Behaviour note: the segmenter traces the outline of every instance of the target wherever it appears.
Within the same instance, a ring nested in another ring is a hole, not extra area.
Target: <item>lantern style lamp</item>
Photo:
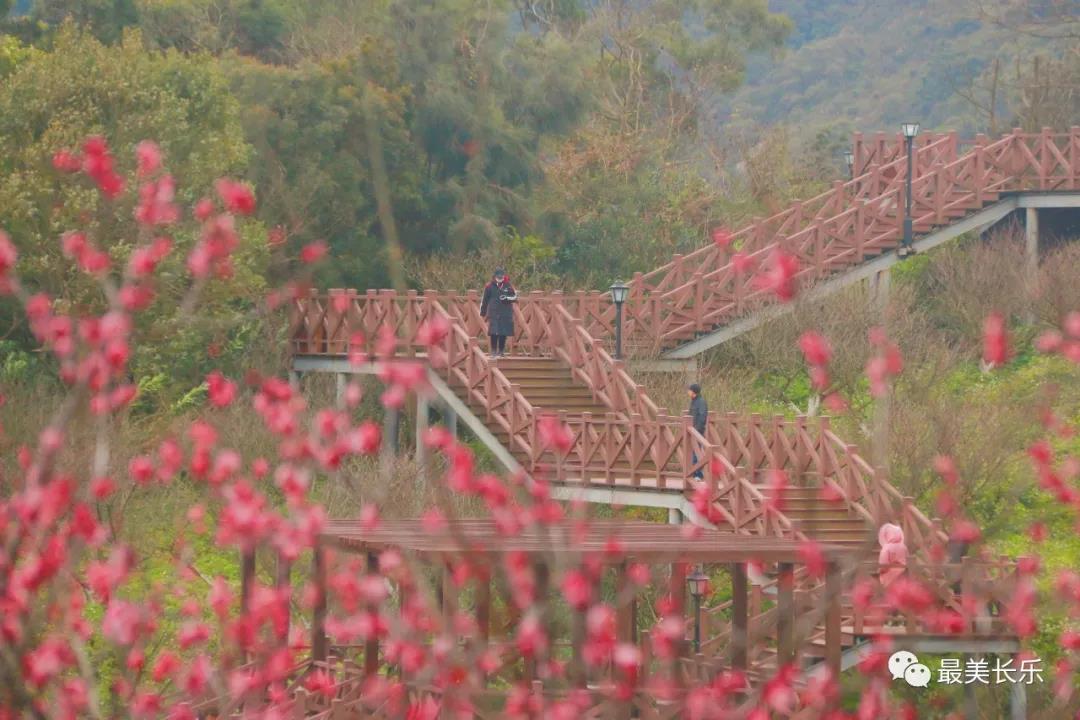
[[[905,139],[907,158],[907,168],[905,202],[905,210],[902,245],[898,252],[899,257],[905,257],[914,254],[913,241],[912,198],[913,166],[913,143],[920,130],[920,124],[915,121],[901,124],[902,133]]]
[[[611,297],[615,307],[615,359],[622,359],[622,308],[628,297],[630,287],[618,279],[610,288]]]
[[[699,564],[692,573],[687,578],[688,588],[690,593],[694,599],[695,615],[694,634],[694,648],[695,654],[700,653],[701,643],[701,607],[702,599],[708,588],[709,578],[703,571],[702,567]]]
[[[855,174],[854,169],[854,154],[850,149],[844,150],[843,157],[849,173],[849,179],[854,179]]]

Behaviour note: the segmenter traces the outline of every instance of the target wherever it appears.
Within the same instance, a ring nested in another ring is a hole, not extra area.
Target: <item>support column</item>
[[[535,595],[533,609],[538,613],[540,622],[546,633],[549,629],[549,616],[547,604],[547,598],[550,582],[550,571],[548,565],[542,561],[538,561],[533,566],[535,581]],[[546,663],[546,657],[542,654],[538,654],[532,657],[525,657],[525,679],[528,683],[538,680],[538,669]]]
[[[685,386],[699,381],[700,377],[700,361],[698,356],[696,356],[690,360],[692,361],[687,363],[684,373]]]
[[[571,633],[572,659],[568,674],[573,688],[586,688],[588,679],[588,670],[583,658],[583,648],[586,642],[587,629],[586,624],[586,615],[584,611],[573,609],[571,616]]]
[[[793,638],[794,621],[793,572],[793,565],[789,563],[779,563],[777,610],[777,649],[778,667],[791,663],[795,657]]]
[[[391,472],[399,450],[399,439],[400,411],[396,408],[386,408],[384,416],[383,441],[381,450],[380,463],[382,474],[387,475]]]
[[[282,597],[282,601],[285,607],[285,614],[283,626],[279,636],[282,641],[288,642],[291,616],[291,600],[292,596],[291,575],[291,562],[279,553],[277,560],[277,564],[275,576],[275,586]]]
[[[683,514],[678,508],[668,508],[668,525],[681,525],[683,522]]]
[[[884,269],[873,274],[869,280],[869,292],[871,301],[879,311],[884,312],[888,304],[891,282],[890,269]]]
[[[327,610],[327,598],[325,556],[325,552],[321,544],[316,544],[313,553],[312,578],[316,591],[316,598],[313,610],[311,630],[312,634],[312,660],[316,662],[325,662],[327,658],[327,640],[325,632],[325,622]]]
[[[634,644],[636,632],[636,608],[633,596],[627,599],[626,594],[634,591],[628,577],[628,563],[624,560],[616,568],[616,637],[619,642]],[[613,716],[615,720],[630,720],[632,709],[631,703],[627,701],[622,701],[615,706]],[[622,671],[613,669],[613,676],[618,677]]]
[[[252,595],[255,591],[255,547],[244,547],[240,553],[240,612],[246,615],[252,606]],[[252,653],[247,653],[247,660],[252,660]]]
[[[290,370],[288,374],[288,379],[290,387],[295,391],[300,391],[300,385],[301,373],[294,370]]]
[[[825,655],[826,665],[832,673],[834,679],[839,679],[841,670],[841,653],[842,649],[841,634],[841,608],[840,604],[841,586],[840,567],[834,562],[830,562],[827,568],[826,585],[825,589],[827,605],[825,624]]]
[[[1010,720],[1026,720],[1028,716],[1027,707],[1026,687],[1024,683],[1020,682],[1013,682],[1010,691]],[[1014,656],[1014,666],[1019,666],[1020,662],[1019,656]]]
[[[491,592],[491,577],[485,575],[476,579],[475,619],[477,623],[479,636],[482,642],[486,646],[490,639]]]
[[[443,411],[444,424],[447,429],[453,438],[457,438],[458,415],[453,409],[448,406],[444,406]]]
[[[1035,295],[1038,285],[1039,257],[1039,222],[1038,209],[1033,207],[1026,208],[1025,234],[1026,275],[1029,299],[1033,308]],[[1034,322],[1034,309],[1030,312],[1029,321]]]
[[[747,572],[745,563],[737,563],[732,565],[730,569],[732,580],[732,623],[731,646],[731,663],[733,668],[744,671],[747,667],[749,637],[748,632],[748,611]]]
[[[241,613],[247,613],[249,609],[254,585],[256,568],[255,565],[255,552],[254,548],[246,548],[241,551],[241,564],[240,568],[241,580],[241,584],[240,603]]]
[[[378,673],[379,665],[379,640],[377,636],[373,634],[365,641],[364,650],[364,672],[365,676],[370,677]],[[379,571],[379,562],[378,555],[374,552],[368,552],[367,557],[367,573],[377,575]],[[373,614],[378,612],[378,605],[372,605],[367,608],[368,612]]]
[[[975,694],[975,688],[973,684],[969,683],[964,683],[964,714],[965,720],[979,720],[978,704]],[[964,666],[967,667],[969,655],[964,654]]]
[[[429,400],[421,394],[418,394],[416,408],[415,441],[415,460],[417,467],[417,482],[421,486],[426,485],[427,457],[427,447],[424,440],[429,424]]]
[[[672,612],[681,618],[686,619],[686,604],[688,563],[682,562],[672,563],[670,571],[669,590],[673,608]],[[679,645],[670,666],[671,678],[678,688],[685,687],[685,679],[679,658],[686,652],[686,643],[684,639],[679,641]]]
[[[339,408],[344,407],[344,403],[348,379],[348,375],[344,373],[335,373],[335,398],[336,404]]]
[[[888,464],[890,444],[889,440],[891,419],[891,387],[888,393],[875,401],[873,428],[873,456],[874,464],[878,467],[887,468]],[[875,274],[870,280],[870,289],[871,299],[880,316],[880,324],[882,328],[887,328],[887,316],[889,299],[890,279],[890,271],[886,269]]]

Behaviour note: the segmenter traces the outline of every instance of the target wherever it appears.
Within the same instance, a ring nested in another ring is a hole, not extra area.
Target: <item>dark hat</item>
[[[699,396],[701,392],[701,387],[698,383],[693,383],[688,386],[689,390]]]
[[[497,267],[492,275],[496,278],[506,277],[506,273],[505,269],[501,267]]]

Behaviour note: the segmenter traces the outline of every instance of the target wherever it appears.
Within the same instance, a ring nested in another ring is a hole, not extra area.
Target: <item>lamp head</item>
[[[901,125],[902,132],[905,138],[910,140],[916,137],[920,130],[920,124],[917,122],[908,122]]]
[[[623,304],[627,299],[630,288],[620,280],[618,280],[609,287],[611,293],[612,301],[617,305]]]
[[[708,586],[709,578],[702,570],[699,565],[687,578],[688,588],[692,596],[699,598],[705,594]]]

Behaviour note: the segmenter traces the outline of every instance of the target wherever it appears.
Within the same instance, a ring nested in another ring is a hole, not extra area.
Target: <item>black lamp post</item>
[[[854,154],[851,149],[846,149],[843,154],[844,159],[849,173],[849,179],[854,179],[855,174],[854,167]]]
[[[619,280],[610,286],[610,291],[612,299],[615,305],[615,359],[622,359],[622,307],[627,299],[630,287]]]
[[[897,254],[903,257],[914,254],[913,241],[912,198],[913,164],[913,142],[920,129],[919,123],[902,123],[902,132],[905,138],[907,155],[906,200],[902,246]]]
[[[702,598],[707,589],[709,578],[703,571],[699,564],[687,578],[689,590],[694,599],[695,614],[694,635],[694,648],[695,654],[700,653],[701,641],[701,608]]]

